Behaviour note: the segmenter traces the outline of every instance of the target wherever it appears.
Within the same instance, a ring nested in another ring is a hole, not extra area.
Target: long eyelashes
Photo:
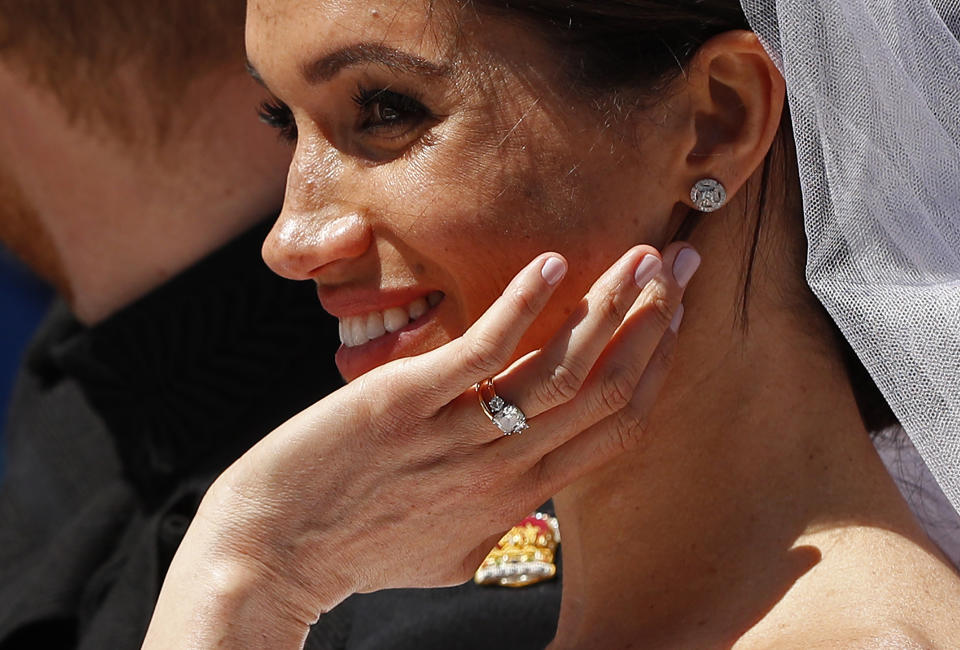
[[[385,88],[369,89],[359,85],[352,99],[359,111],[355,124],[362,134],[384,140],[400,140],[422,127],[424,123],[435,119],[432,113],[416,98]],[[261,121],[278,131],[282,140],[295,144],[298,136],[297,126],[291,110],[284,102],[274,98],[263,102],[259,107],[258,114]]]
[[[258,110],[258,115],[261,121],[271,127],[277,130],[281,139],[291,143],[295,143],[297,139],[298,135],[297,127],[291,110],[286,104],[276,99],[272,99],[261,103]]]
[[[361,109],[360,128],[365,131],[383,137],[400,138],[433,117],[430,111],[417,99],[386,88],[370,89],[359,86],[353,98],[354,103]]]

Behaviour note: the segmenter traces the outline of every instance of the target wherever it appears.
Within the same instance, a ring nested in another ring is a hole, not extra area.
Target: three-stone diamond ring
[[[487,416],[501,431],[504,435],[509,436],[520,433],[529,427],[522,411],[515,405],[507,402],[496,394],[494,383],[491,377],[476,384],[475,388],[484,412]]]

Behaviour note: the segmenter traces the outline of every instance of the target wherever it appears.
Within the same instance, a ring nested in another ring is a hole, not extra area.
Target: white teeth
[[[407,307],[411,320],[415,320],[425,314],[429,307],[425,298],[418,298]]]
[[[364,318],[356,318],[347,320],[350,327],[350,338],[354,345],[361,345],[365,343],[369,340],[366,334],[366,322]]]
[[[410,320],[407,310],[402,308],[392,308],[385,311],[383,315],[383,321],[386,331],[391,333],[397,331],[407,325]]]
[[[378,338],[386,333],[383,316],[380,312],[372,312],[367,316],[366,329],[366,335],[369,340],[372,340]]]
[[[423,316],[428,310],[441,302],[444,296],[442,292],[434,291],[424,297],[418,298],[410,303],[406,308],[396,307],[388,309],[383,312],[371,312],[362,316],[343,317],[340,321],[339,326],[340,340],[347,347],[356,347],[378,338],[389,332],[395,332],[407,326],[410,322]]]

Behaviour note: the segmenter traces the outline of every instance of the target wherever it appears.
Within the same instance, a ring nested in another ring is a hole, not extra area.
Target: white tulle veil
[[[921,480],[928,470],[935,482],[921,490],[953,518],[960,509],[960,41],[960,0],[740,0],[746,16],[786,79],[796,141],[808,244],[806,279],[888,401],[925,467],[909,467],[901,473],[901,483]],[[940,545],[960,563],[960,538],[955,530],[940,534]]]

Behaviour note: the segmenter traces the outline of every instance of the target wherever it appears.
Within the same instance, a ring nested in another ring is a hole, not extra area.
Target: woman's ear
[[[737,30],[723,33],[711,39],[700,48],[691,62],[686,80],[690,114],[682,174],[686,186],[680,190],[685,202],[693,206],[687,193],[699,179],[711,178],[723,183],[730,197],[738,191],[765,159],[780,125],[785,99],[785,81],[753,32]]]

